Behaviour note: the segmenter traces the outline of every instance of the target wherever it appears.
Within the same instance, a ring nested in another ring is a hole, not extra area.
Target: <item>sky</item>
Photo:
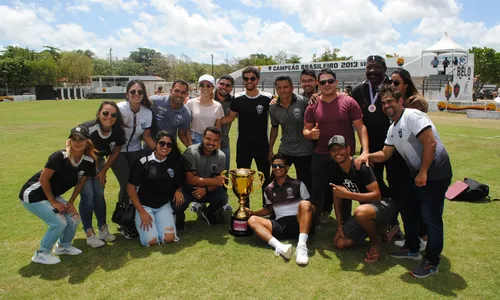
[[[110,47],[114,58],[124,58],[139,47],[151,48],[163,53],[169,53],[178,56],[185,55],[193,61],[210,63],[213,55],[214,63],[221,63],[228,59],[246,57],[254,52],[275,55],[279,50],[302,57],[302,63],[311,62],[313,53],[320,53],[327,47],[341,49],[340,54],[360,59],[372,54],[397,54],[405,56],[419,55],[421,51],[435,43],[447,32],[450,37],[464,47],[489,47],[500,51],[500,1],[496,0],[234,0],[60,0],[7,1],[0,0],[0,47],[12,45],[39,51],[46,45],[57,47],[64,50],[90,49],[100,58],[109,58]]]

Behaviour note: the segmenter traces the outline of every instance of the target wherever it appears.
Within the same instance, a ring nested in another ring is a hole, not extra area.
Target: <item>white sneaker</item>
[[[87,238],[87,244],[92,247],[95,248],[97,248],[105,246],[105,241],[104,243],[101,239],[97,238],[95,234],[93,233],[88,237]]]
[[[231,211],[233,210],[232,206],[227,203],[222,207],[223,212],[224,211]]]
[[[32,256],[32,261],[36,263],[46,264],[50,265],[59,263],[61,260],[58,258],[54,256],[49,253],[47,253],[40,251],[35,251],[35,253],[33,257]]]
[[[279,247],[275,249],[275,255],[277,256],[281,255],[282,256],[286,259],[290,259],[292,252],[292,245],[290,244],[285,244],[281,247]]]
[[[308,263],[308,250],[306,246],[305,245],[301,245],[296,248],[296,263],[299,265],[307,265]]]
[[[116,238],[116,236],[115,236],[108,231],[108,225],[104,225],[100,231],[99,232],[99,239],[107,242],[111,242],[115,240]]]
[[[197,213],[198,216],[200,216],[202,211],[206,206],[206,204],[205,203],[193,202],[192,202],[191,206],[190,211]]]
[[[78,255],[82,253],[83,252],[79,249],[71,245],[72,246],[67,247],[63,247],[58,244],[54,250],[54,254],[57,255]]]
[[[427,241],[426,241],[421,238],[419,238],[420,240],[420,250],[418,251],[424,251],[426,247],[427,243]],[[405,240],[398,240],[394,242],[395,245],[399,247],[403,247],[405,244]]]

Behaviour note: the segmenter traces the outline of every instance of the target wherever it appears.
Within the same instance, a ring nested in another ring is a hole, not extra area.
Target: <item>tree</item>
[[[2,85],[8,84],[9,88],[14,88],[14,93],[17,93],[17,88],[23,88],[28,85],[31,79],[31,67],[27,64],[27,60],[21,57],[16,57],[12,58],[8,57],[0,60],[0,80]]]
[[[126,59],[118,60],[113,62],[113,75],[123,76],[127,76],[136,75],[136,76],[145,75],[145,72],[143,66],[139,63],[131,59],[127,58]]]
[[[15,46],[7,46],[2,52],[2,53],[1,57],[6,58],[22,58],[27,60],[31,60],[35,59],[35,52],[34,50],[30,50],[27,48],[23,48]]]
[[[76,53],[85,55],[91,59],[95,59],[96,57],[94,52],[90,50],[83,50],[80,49],[76,50]]]
[[[300,57],[297,55],[293,54],[291,57],[286,60],[286,63],[291,64],[296,64],[301,63],[301,61],[302,57]]]
[[[82,85],[89,82],[92,71],[93,64],[90,58],[84,54],[80,54],[76,52],[63,52],[59,61],[60,68],[61,72],[61,76],[66,78],[70,82],[75,83],[78,85]]]
[[[157,57],[157,54],[161,55],[161,53],[157,53],[154,49],[144,48],[138,48],[138,50],[136,51],[132,51],[129,56],[129,58],[137,63],[141,64],[144,68],[146,70],[153,65],[153,58]]]
[[[498,71],[498,67],[500,64],[500,52],[496,52],[494,49],[485,47],[481,48],[474,47],[468,51],[474,54],[474,67],[475,73],[477,77],[475,89],[475,92],[473,96],[474,101],[476,101],[478,92],[482,89],[485,83],[500,84],[500,72]]]
[[[109,60],[105,59],[96,58],[92,60],[93,68],[93,76],[99,76],[97,75],[104,76],[108,76],[112,75],[112,72]]]
[[[285,51],[281,50],[279,50],[277,54],[275,56],[275,61],[279,64],[285,64],[287,60],[288,55]]]
[[[315,54],[314,53],[312,58],[313,62],[320,62],[335,61],[348,60],[352,59],[352,56],[338,56],[339,51],[341,50],[337,48],[331,49],[327,46],[325,46],[325,52],[321,53],[319,57]]]
[[[44,46],[42,47],[47,49],[43,51],[39,54],[47,54],[53,57],[53,58],[57,63],[61,56],[61,51],[59,48],[50,46]]]
[[[398,58],[400,57],[399,54],[395,53],[391,54],[387,54],[385,55],[387,59],[388,58]]]
[[[31,70],[30,80],[32,85],[37,85],[35,84],[44,85],[56,85],[59,77],[59,67],[58,65],[51,56],[47,57],[43,57],[32,61],[27,62]]]

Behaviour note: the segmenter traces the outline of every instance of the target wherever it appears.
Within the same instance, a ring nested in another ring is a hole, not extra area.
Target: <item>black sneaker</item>
[[[121,231],[123,235],[125,238],[126,239],[130,240],[137,237],[138,235],[137,228],[136,230],[135,226],[126,225],[121,227]]]
[[[394,258],[402,259],[419,260],[422,258],[421,254],[418,252],[412,252],[408,249],[402,248],[400,250],[392,253],[391,254],[390,256]]]
[[[216,215],[208,214],[207,215],[205,211],[202,211],[201,215],[206,221],[210,226],[218,224],[217,216]]]
[[[422,262],[421,265],[410,272],[411,275],[417,278],[425,278],[431,275],[437,275],[438,271],[438,266],[434,265],[433,264],[429,259],[425,258]]]

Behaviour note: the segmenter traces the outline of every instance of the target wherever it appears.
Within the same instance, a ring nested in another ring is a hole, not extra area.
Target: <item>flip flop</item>
[[[377,262],[380,258],[380,254],[369,255],[371,254],[368,252],[366,252],[364,260],[364,262],[368,263],[372,263]]]

